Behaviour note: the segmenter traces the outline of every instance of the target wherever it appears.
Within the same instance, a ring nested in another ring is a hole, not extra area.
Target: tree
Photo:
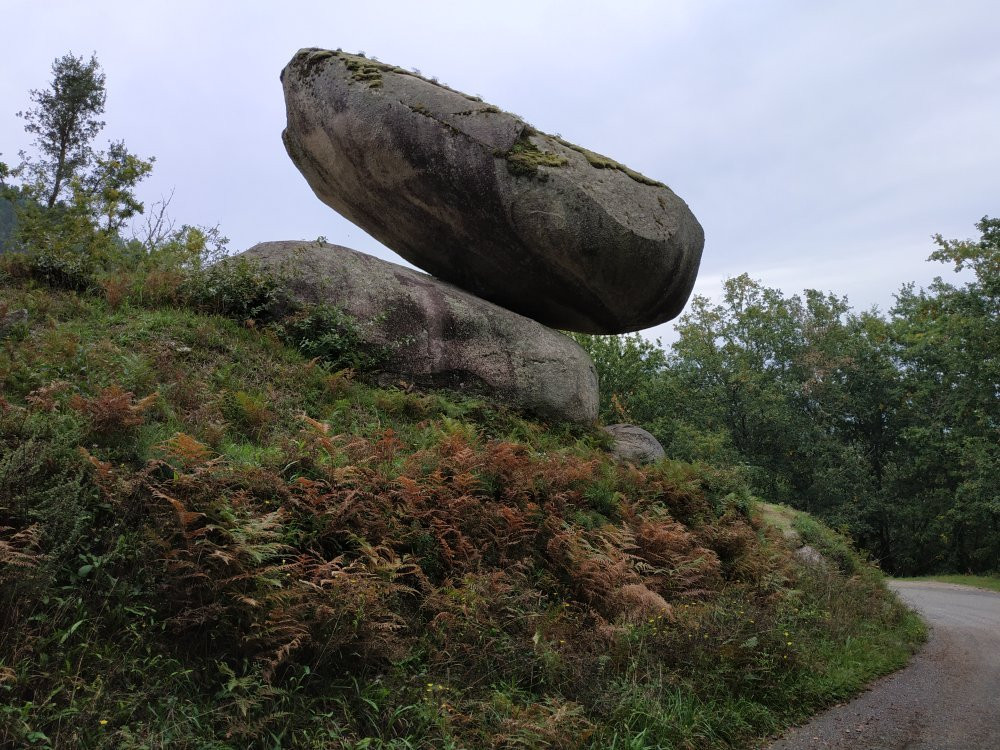
[[[104,110],[106,96],[105,79],[95,54],[88,61],[69,53],[53,61],[52,79],[47,90],[31,90],[30,96],[36,107],[17,114],[26,121],[25,131],[36,135],[34,143],[40,154],[40,160],[36,162],[25,161],[22,166],[34,175],[46,207],[51,209],[56,203],[64,187],[88,165],[92,157],[91,142],[105,124],[98,118]]]
[[[977,224],[979,239],[947,240],[937,235],[931,260],[947,263],[965,274],[963,286],[936,279],[927,290],[904,285],[888,318],[873,310],[854,314],[845,298],[812,290],[788,298],[744,274],[727,280],[719,303],[696,295],[676,326],[679,337],[668,356],[637,336],[573,336],[593,357],[600,377],[603,419],[633,421],[654,433],[671,457],[742,468],[756,494],[809,510],[848,533],[890,572],[905,574],[1000,571],[1000,219],[985,218]]]
[[[151,172],[155,158],[142,159],[127,150],[123,141],[117,141],[110,144],[107,152],[98,154],[93,172],[88,178],[88,190],[94,197],[96,219],[103,230],[109,234],[118,233],[127,220],[143,212],[144,206],[136,197],[134,192],[135,186]]]
[[[981,234],[980,240],[948,240],[935,236],[937,247],[930,260],[954,264],[955,271],[972,271],[974,278],[960,287],[937,278],[926,291],[905,286],[898,295],[893,314],[904,386],[902,449],[906,454],[894,475],[895,494],[911,507],[902,536],[912,540],[900,568],[918,573],[933,568],[982,572],[1000,569],[1000,356],[1000,219],[985,218],[976,225]]]
[[[600,398],[600,416],[605,422],[638,421],[648,421],[650,385],[666,364],[665,356],[658,340],[655,344],[644,339],[638,334],[614,335],[599,335],[571,333],[571,337],[586,350],[594,362],[598,375]]]
[[[686,423],[725,435],[751,475],[756,491],[773,499],[787,502],[801,495],[809,481],[801,469],[809,463],[803,454],[814,449],[813,425],[801,408],[801,380],[796,368],[804,349],[803,330],[806,311],[799,297],[784,298],[779,290],[767,288],[745,274],[726,280],[723,301],[713,305],[707,298],[694,297],[689,310],[676,325],[680,338],[674,343],[669,365],[681,382],[686,396],[678,402],[678,411]]]

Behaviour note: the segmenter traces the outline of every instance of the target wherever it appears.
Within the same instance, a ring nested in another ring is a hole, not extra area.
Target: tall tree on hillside
[[[808,436],[811,426],[797,406],[799,387],[794,368],[803,348],[802,320],[805,312],[800,297],[784,298],[779,290],[768,288],[744,274],[726,281],[722,303],[714,304],[704,297],[695,297],[676,327],[680,337],[674,344],[669,363],[688,395],[680,405],[684,421],[711,430],[723,429],[753,475],[756,489],[771,498],[787,501],[798,495],[806,481],[799,471],[801,452],[811,450],[813,443]]]
[[[29,92],[35,107],[17,114],[26,121],[25,130],[35,135],[35,144],[40,154],[39,161],[25,161],[23,166],[34,176],[40,187],[39,195],[48,209],[53,207],[71,178],[79,174],[92,158],[91,142],[105,124],[97,118],[103,113],[106,99],[105,77],[94,54],[88,61],[69,53],[55,60],[52,66],[52,79],[48,88]]]
[[[930,259],[953,264],[956,271],[971,270],[975,278],[958,287],[939,278],[926,290],[903,287],[893,311],[905,386],[903,446],[906,456],[895,476],[897,496],[909,498],[913,506],[904,535],[914,541],[904,568],[920,572],[929,568],[978,571],[1000,570],[1000,219],[985,218],[976,225],[982,236],[977,240],[947,240],[936,236],[937,249]]]

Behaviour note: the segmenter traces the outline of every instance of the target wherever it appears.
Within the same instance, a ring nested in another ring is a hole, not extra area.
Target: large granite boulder
[[[290,156],[320,199],[415,265],[474,294],[553,327],[592,333],[620,333],[648,328],[677,316],[691,293],[704,243],[703,230],[685,203],[667,187],[603,156],[537,131],[513,114],[394,66],[341,52],[305,48],[298,52],[282,72],[288,124],[282,136]]]
[[[342,247],[318,242],[281,241],[260,243],[239,256],[277,270],[286,280],[287,287],[298,302],[333,304],[359,321],[365,344],[388,354],[381,366],[387,373],[428,387],[444,387],[489,395],[508,404],[548,418],[585,423],[594,422],[598,411],[597,371],[586,352],[569,337],[422,273]]]

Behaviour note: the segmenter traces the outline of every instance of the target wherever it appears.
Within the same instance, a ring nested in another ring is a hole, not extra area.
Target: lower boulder
[[[665,451],[657,439],[649,432],[638,426],[626,424],[614,424],[604,428],[612,437],[614,441],[612,451],[617,458],[636,464],[646,464],[653,463],[665,457]]]
[[[358,320],[365,345],[387,352],[380,367],[386,373],[426,387],[440,387],[485,395],[546,418],[584,423],[595,422],[598,408],[597,372],[588,354],[569,337],[427,275],[344,247],[318,242],[282,241],[260,243],[239,256],[280,271],[292,296],[300,302],[333,305]]]

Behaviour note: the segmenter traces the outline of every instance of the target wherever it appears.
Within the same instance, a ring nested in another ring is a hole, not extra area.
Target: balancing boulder
[[[594,333],[621,333],[650,327],[679,315],[694,285],[704,240],[702,228],[686,204],[671,189],[608,158],[536,130],[515,115],[400,68],[341,52],[306,48],[298,52],[282,72],[288,124],[282,136],[289,155],[322,201],[420,268],[471,293],[552,327]]]

